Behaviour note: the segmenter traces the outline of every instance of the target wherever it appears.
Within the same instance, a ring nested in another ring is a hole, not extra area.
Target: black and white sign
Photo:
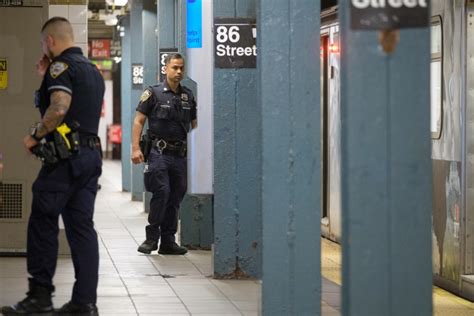
[[[164,82],[166,76],[164,68],[165,66],[165,60],[168,55],[173,53],[177,53],[179,49],[175,48],[163,48],[161,49],[160,50],[160,79],[159,77],[160,82]]]
[[[257,54],[256,39],[256,21],[253,19],[239,18],[216,18],[214,22],[215,52],[215,68],[256,68],[256,58]]]
[[[430,19],[429,0],[350,0],[351,29],[360,30],[384,30],[419,27],[425,27],[429,26]]]
[[[143,65],[141,64],[132,64],[132,85],[136,88],[141,88],[141,87],[143,84],[144,79],[143,70]]]

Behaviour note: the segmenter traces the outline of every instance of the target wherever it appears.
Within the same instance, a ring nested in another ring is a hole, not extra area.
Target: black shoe
[[[9,315],[28,315],[49,316],[53,315],[53,311],[54,311],[51,297],[54,290],[54,286],[44,286],[36,284],[30,279],[29,286],[29,290],[26,298],[14,305],[10,306],[5,306],[1,308],[1,313],[6,316]]]
[[[161,244],[160,243],[160,248],[158,252],[159,254],[172,255],[183,255],[187,253],[187,248],[178,245],[174,242],[171,243]]]
[[[149,254],[153,251],[158,249],[158,242],[156,241],[146,240],[138,247],[137,251],[145,254]]]
[[[70,315],[79,316],[97,316],[99,315],[97,306],[96,305],[92,303],[88,304],[80,304],[74,303],[71,301],[64,305],[59,309],[55,310],[55,315],[70,316]]]

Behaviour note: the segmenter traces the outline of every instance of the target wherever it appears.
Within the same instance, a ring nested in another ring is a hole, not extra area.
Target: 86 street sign
[[[141,64],[132,64],[132,84],[134,88],[138,88],[141,89],[144,80],[143,69],[143,65]]]
[[[362,30],[384,30],[419,27],[425,27],[429,26],[430,21],[429,0],[351,0],[350,8],[351,24],[351,29]]]
[[[256,39],[256,21],[253,19],[239,18],[216,18],[214,22],[215,54],[215,68],[256,68],[256,58],[257,54]]]

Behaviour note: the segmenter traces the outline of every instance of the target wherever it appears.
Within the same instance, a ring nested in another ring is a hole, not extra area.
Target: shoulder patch
[[[55,62],[53,62],[50,67],[50,73],[51,77],[55,79],[56,78],[61,75],[64,71],[68,69],[68,65],[66,63],[57,61]]]
[[[140,100],[142,102],[146,102],[144,101],[148,100],[151,95],[152,94],[150,90],[146,89],[142,94]]]

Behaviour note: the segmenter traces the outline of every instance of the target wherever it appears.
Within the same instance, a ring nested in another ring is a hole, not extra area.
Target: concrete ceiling
[[[114,26],[106,26],[103,20],[103,16],[106,14],[112,13],[112,7],[106,4],[105,0],[89,0],[88,6],[90,17],[88,20],[88,37],[91,39],[96,39],[100,38],[103,39],[114,39],[117,35]],[[125,13],[126,9],[123,10]]]
[[[88,20],[88,30],[89,38],[94,39],[102,38],[105,39],[114,39],[117,35],[114,27],[105,25],[104,21],[99,19],[99,12],[111,12],[112,8],[111,6],[106,5],[105,0],[89,0],[88,5],[89,10],[93,13],[92,18]],[[332,6],[337,5],[337,0],[321,0],[321,10]]]

